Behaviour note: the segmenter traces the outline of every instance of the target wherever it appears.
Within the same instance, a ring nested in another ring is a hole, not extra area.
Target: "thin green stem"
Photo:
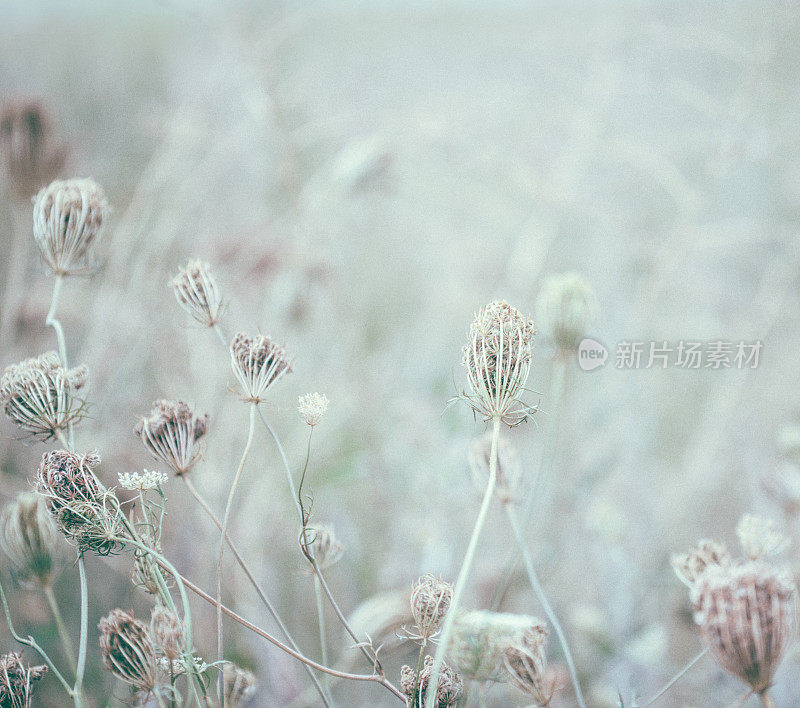
[[[656,694],[650,699],[646,703],[642,704],[641,708],[646,708],[653,704],[665,694],[701,659],[707,654],[709,648],[705,648],[698,654],[682,669]]]
[[[78,555],[78,565],[80,585],[80,628],[79,651],[77,662],[74,692],[76,696],[82,696],[83,690],[83,683],[85,671],[88,645],[88,589],[83,554]]]
[[[217,624],[217,647],[218,661],[222,662],[224,658],[222,610],[221,609],[222,581],[222,565],[224,554],[226,537],[230,514],[236,492],[253,442],[255,425],[255,416],[257,408],[257,403],[253,402],[250,407],[248,435],[246,444],[229,493],[222,523],[217,561],[216,578]],[[226,708],[223,687],[222,672],[220,671],[218,682],[218,696],[220,705]]]
[[[298,513],[301,525],[304,523],[304,516],[302,506],[300,503],[298,495],[296,491],[290,467],[283,447],[275,431],[264,415],[262,410],[259,408],[259,415],[264,425],[275,443],[281,457],[290,492]]]
[[[417,697],[420,684],[420,676],[422,667],[422,663],[425,649],[426,648],[427,640],[423,638],[421,642],[416,669],[414,686],[412,696]]]
[[[68,631],[67,630],[56,599],[55,594],[51,585],[47,585],[43,589],[45,596],[53,617],[59,636],[65,656],[67,659],[73,674],[77,675],[77,666]]]
[[[314,576],[314,583],[319,631],[321,663],[327,666],[329,662],[328,657],[325,619],[323,601],[322,591],[318,576]],[[323,683],[327,694],[330,695],[330,682],[327,674],[323,676]]]
[[[515,512],[511,504],[507,502],[504,507],[526,570],[532,588],[549,621],[552,625],[559,640],[564,658],[569,670],[577,702],[580,708],[585,708],[585,705],[573,659],[561,625],[546,596],[537,576],[530,553],[525,542],[524,536]]]
[[[443,625],[428,685],[437,687],[442,664],[449,645],[454,623],[472,566],[480,536],[487,517],[496,485],[497,467],[497,447],[501,422],[499,417],[494,417],[493,422],[489,477],[483,500],[455,586],[450,606]],[[429,691],[425,703],[425,708],[435,708],[436,700],[436,691]]]

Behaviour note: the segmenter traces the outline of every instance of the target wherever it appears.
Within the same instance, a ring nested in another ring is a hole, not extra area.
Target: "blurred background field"
[[[314,434],[310,473],[316,519],[332,522],[347,551],[327,576],[348,615],[378,597],[377,617],[403,610],[412,580],[429,571],[454,579],[481,498],[467,466],[467,445],[485,429],[464,406],[444,407],[464,381],[459,355],[474,311],[498,296],[531,314],[544,277],[571,269],[582,273],[598,294],[599,312],[590,334],[613,350],[619,340],[764,340],[757,370],[618,370],[612,362],[589,374],[570,364],[549,502],[529,534],[543,581],[570,637],[592,707],[653,693],[701,648],[684,586],[673,576],[668,557],[706,536],[735,544],[734,527],[742,512],[765,513],[792,533],[795,521],[762,492],[761,478],[784,463],[775,439],[800,409],[798,205],[800,201],[800,8],[792,2],[146,2],[4,2],[0,3],[0,98],[37,97],[52,112],[54,132],[67,151],[64,176],[91,176],[104,186],[113,209],[96,275],[68,280],[60,307],[72,360],[89,366],[91,418],[79,428],[80,447],[100,450],[102,479],[154,465],[131,429],[155,398],[181,398],[211,414],[211,430],[195,480],[220,512],[247,432],[247,408],[233,392],[228,356],[211,333],[188,323],[168,287],[171,275],[191,256],[211,262],[228,303],[224,329],[266,333],[289,346],[296,370],[273,389],[264,410],[283,440],[294,470],[302,468],[307,432],[296,412],[297,395],[320,390],[331,400],[328,416]],[[298,549],[295,513],[272,441],[259,427],[231,531],[308,653],[317,651],[314,589]],[[31,215],[4,183],[0,218],[2,366],[56,347],[44,324],[51,290],[28,229],[15,237],[15,214]],[[170,482],[164,551],[188,577],[211,589],[218,535],[178,482]],[[232,657],[259,675],[255,706],[301,705],[309,681],[296,663],[267,644],[230,626]],[[538,421],[510,431],[526,475],[538,467],[554,406],[548,397],[554,350],[543,334],[528,385],[542,393]],[[129,582],[126,559],[91,559],[91,625],[117,605],[147,616],[148,599]],[[706,659],[687,674],[662,705],[731,705],[745,690]],[[487,607],[512,541],[496,508],[483,539],[466,604]],[[23,443],[5,418],[0,423],[1,501],[27,487],[45,446]],[[55,644],[45,604],[36,594],[14,588],[10,600],[23,631]],[[98,706],[127,700],[123,687],[102,671],[92,635],[88,685]],[[230,566],[226,596],[238,611],[271,626],[245,579]],[[800,704],[799,655],[790,655],[778,676],[774,696],[779,707]],[[391,705],[380,687],[339,685],[342,706]],[[213,613],[197,602],[198,650],[213,659],[216,643]],[[503,601],[508,611],[540,613],[521,574]],[[71,625],[77,625],[76,570],[68,568],[56,584]],[[415,650],[396,641],[383,650],[391,680]],[[489,705],[523,705],[524,700],[501,684],[489,692]],[[36,705],[63,706],[57,683],[46,678]],[[15,247],[26,274],[18,289],[5,288]],[[354,655],[330,616],[332,655]],[[552,705],[575,705],[567,688]],[[560,661],[557,642],[550,640],[551,663]],[[3,652],[14,647],[2,622]]]

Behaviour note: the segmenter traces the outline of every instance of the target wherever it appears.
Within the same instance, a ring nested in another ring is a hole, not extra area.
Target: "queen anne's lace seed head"
[[[159,400],[154,403],[150,415],[140,419],[134,429],[135,434],[139,436],[145,446],[155,458],[164,462],[179,476],[185,474],[191,470],[201,457],[200,440],[207,432],[209,418],[208,414],[201,416],[196,415],[188,404],[182,401]]]
[[[94,244],[99,235],[108,211],[108,205],[102,188],[91,179],[56,180],[39,192],[34,203],[33,220],[34,237],[45,262],[54,275],[85,274],[95,266],[92,253]]]
[[[177,300],[183,309],[195,320],[206,326],[213,327],[219,320],[222,302],[217,285],[209,264],[199,260],[191,260],[173,279],[171,284]]]
[[[421,708],[425,705],[427,693],[429,689],[434,660],[433,656],[427,655],[417,678],[416,669],[405,664],[401,669],[400,688],[407,698],[409,708]],[[452,708],[456,706],[463,693],[463,681],[456,671],[446,663],[442,663],[439,675],[435,704],[437,708]]]
[[[544,624],[540,623],[531,627],[522,637],[519,641],[513,643],[504,651],[504,667],[511,683],[522,692],[534,700],[536,706],[547,706],[550,702],[555,689],[553,682],[546,674],[546,665],[545,646],[548,633]]]
[[[170,610],[158,605],[151,611],[151,633],[157,648],[169,661],[176,662],[183,653],[186,641],[184,625],[178,616]]]
[[[725,670],[749,684],[755,693],[761,693],[770,687],[774,675],[794,637],[796,629],[796,587],[789,573],[760,562],[748,562],[727,567],[711,567],[701,576],[691,592],[695,621],[699,626],[702,637],[718,664]]]
[[[533,323],[504,301],[495,301],[483,308],[477,315],[470,328],[469,342],[463,351],[463,364],[467,371],[470,392],[463,396],[474,410],[486,420],[499,419],[510,425],[515,425],[525,420],[535,410],[521,402],[520,397],[524,389],[531,365],[533,340],[535,333]]]
[[[119,473],[118,478],[119,483],[122,488],[131,491],[145,491],[159,489],[168,481],[168,477],[165,473],[158,471],[149,471],[145,469],[142,473],[137,472],[129,473]]]
[[[345,549],[336,536],[332,526],[321,523],[317,523],[306,526],[305,532],[301,529],[299,541],[305,553],[310,553],[319,567],[324,569],[333,565],[341,559]]]
[[[740,520],[736,528],[736,532],[745,555],[751,560],[766,559],[780,554],[787,549],[790,544],[790,539],[777,530],[774,521],[749,514],[745,514]]]
[[[62,366],[59,356],[53,351],[7,367],[0,381],[0,401],[7,416],[20,428],[35,438],[46,440],[67,429],[70,423],[77,423],[82,417],[85,403],[77,394],[87,383],[88,371],[84,365],[68,370]]]
[[[573,271],[548,278],[543,285],[537,303],[538,323],[544,333],[551,338],[560,351],[566,353],[575,351],[583,338],[596,310],[596,299],[592,288],[582,276]]]
[[[309,426],[313,427],[319,424],[327,411],[329,400],[324,394],[314,393],[310,393],[298,398],[298,411],[301,417]]]
[[[100,649],[106,668],[121,680],[138,691],[151,692],[159,683],[155,648],[149,628],[142,622],[136,619],[133,614],[116,608],[98,623]]]
[[[413,586],[410,600],[412,613],[417,630],[419,639],[427,641],[437,633],[449,609],[453,593],[453,585],[431,574],[427,574],[417,580]]]
[[[282,346],[274,343],[269,337],[262,335],[250,336],[240,332],[235,335],[230,346],[230,351],[232,368],[240,387],[243,399],[255,403],[262,401],[268,388],[286,373],[291,373],[292,369],[286,349]]]
[[[732,560],[725,546],[713,540],[704,539],[699,542],[696,548],[684,554],[676,554],[672,556],[671,563],[678,578],[691,589],[709,567],[718,567],[727,568],[732,564]]]
[[[225,705],[231,708],[236,708],[241,705],[255,693],[256,687],[256,678],[254,674],[232,663],[226,663],[223,669],[224,701]]]
[[[42,679],[48,671],[47,665],[28,666],[23,663],[21,653],[12,652],[0,656],[0,705],[4,708],[29,708],[33,705],[32,699],[35,683]]]

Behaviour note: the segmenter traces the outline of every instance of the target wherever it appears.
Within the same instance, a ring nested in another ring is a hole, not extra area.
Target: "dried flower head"
[[[132,612],[115,609],[98,623],[100,649],[106,668],[121,680],[138,691],[151,692],[158,684],[158,674],[155,648],[149,628],[142,622],[136,619]]]
[[[691,589],[708,567],[721,567],[726,568],[731,565],[732,560],[725,546],[713,540],[703,539],[698,544],[696,548],[684,554],[676,554],[672,556],[671,563],[678,578]]]
[[[0,545],[10,561],[11,569],[16,580],[24,585],[36,583],[44,587],[51,585],[60,567],[59,545],[61,541],[58,529],[47,509],[45,502],[39,495],[31,493],[22,493],[4,508],[0,524]]]
[[[207,432],[209,415],[197,416],[186,402],[180,401],[159,400],[155,402],[149,416],[141,418],[134,429],[135,434],[140,437],[145,446],[155,458],[164,462],[179,476],[188,473],[201,457],[199,441]]]
[[[157,648],[169,661],[175,662],[180,658],[184,650],[186,642],[185,630],[182,620],[173,612],[159,605],[151,611],[151,633]]]
[[[436,635],[449,609],[453,593],[453,585],[431,574],[427,574],[418,579],[413,585],[410,602],[415,624],[418,631],[417,638],[426,641]]]
[[[268,336],[258,335],[252,337],[240,332],[235,335],[230,346],[230,352],[233,371],[240,386],[243,399],[255,403],[261,402],[268,388],[286,373],[291,373],[292,369],[286,349],[282,346],[275,344]]]
[[[23,663],[21,653],[11,652],[0,656],[0,707],[5,708],[29,708],[33,705],[32,698],[35,683],[42,679],[48,671],[47,665],[27,666]]]
[[[129,473],[118,473],[118,480],[121,488],[131,491],[142,491],[155,490],[161,488],[168,480],[168,475],[159,471],[149,471],[145,469],[141,473],[137,472]]]
[[[773,676],[794,636],[795,630],[796,587],[789,573],[757,561],[726,567],[709,568],[700,578],[691,593],[695,621],[699,626],[704,641],[719,665],[751,686],[754,692],[761,693],[770,687]]]
[[[574,271],[549,277],[545,280],[537,300],[537,314],[542,331],[549,336],[561,352],[567,353],[576,351],[596,311],[596,299],[592,288],[582,276]]]
[[[548,706],[556,689],[552,676],[547,676],[546,665],[545,646],[548,634],[547,630],[543,624],[538,624],[531,627],[522,637],[519,641],[514,643],[504,651],[504,667],[511,683],[522,692],[534,700],[536,706]]]
[[[328,398],[324,394],[314,393],[310,393],[298,398],[298,410],[301,417],[309,426],[313,427],[320,423],[327,410],[329,402]]]
[[[208,263],[198,260],[190,260],[172,280],[171,284],[177,300],[183,309],[193,318],[205,326],[212,327],[218,323],[222,306],[222,302],[215,279]]]
[[[758,560],[781,554],[790,544],[790,539],[777,530],[774,521],[745,513],[740,520],[736,528],[736,532],[745,555],[751,560]]]
[[[24,99],[5,102],[0,112],[0,155],[13,190],[20,199],[28,200],[40,189],[56,177],[64,162],[64,150],[55,144],[51,118],[42,104],[35,100]]]
[[[76,395],[86,384],[88,371],[84,365],[68,370],[62,366],[59,356],[54,352],[49,352],[6,368],[0,381],[0,398],[7,416],[19,427],[34,437],[46,440],[56,436],[59,432],[67,429],[70,424],[78,422],[83,414],[85,402]]]
[[[477,315],[470,328],[469,344],[463,350],[463,364],[467,370],[470,392],[461,395],[473,409],[487,420],[497,418],[511,426],[524,422],[535,410],[520,401],[530,369],[535,331],[533,323],[504,301],[495,301],[483,308]]]
[[[301,528],[299,540],[301,547],[306,555],[310,554],[315,560],[318,566],[323,569],[331,566],[338,562],[343,555],[344,547],[337,538],[331,525],[320,523],[307,525],[304,532]]]
[[[54,275],[85,274],[95,266],[92,254],[93,246],[98,237],[109,209],[103,189],[91,179],[56,180],[39,192],[34,202],[33,221],[34,237],[46,264]]]
[[[400,686],[407,699],[408,706],[415,708],[422,708],[425,704],[434,662],[434,657],[427,655],[417,678],[416,670],[405,664],[401,669],[401,675]],[[436,696],[436,708],[451,708],[456,706],[463,693],[463,683],[458,673],[446,663],[442,663],[438,681]]]
[[[480,682],[501,680],[504,654],[507,648],[521,641],[525,634],[541,624],[539,620],[532,616],[482,611],[463,612],[454,622],[451,643],[447,654],[453,665],[464,677]]]
[[[496,481],[498,495],[502,502],[510,501],[513,496],[520,469],[516,448],[505,436],[498,437],[497,452]],[[473,440],[469,445],[468,456],[469,465],[479,489],[484,490],[489,476],[492,441],[492,434],[491,431]]]
[[[236,708],[253,695],[256,689],[256,678],[254,674],[232,663],[225,663],[223,670],[224,704],[230,708]]]

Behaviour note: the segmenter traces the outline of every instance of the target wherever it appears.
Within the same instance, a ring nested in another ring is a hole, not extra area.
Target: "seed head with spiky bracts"
[[[34,203],[33,220],[34,236],[44,261],[54,275],[86,274],[94,268],[93,249],[109,210],[105,195],[101,187],[91,179],[56,180],[38,193]]]
[[[269,337],[262,335],[250,336],[240,332],[234,336],[230,348],[232,369],[241,389],[241,395],[244,400],[256,403],[262,401],[268,388],[285,374],[291,373],[292,369],[286,349],[282,346],[274,343]]]
[[[692,588],[707,569],[711,567],[718,567],[727,568],[733,563],[725,545],[712,540],[704,539],[699,542],[696,548],[684,554],[676,554],[672,556],[671,563],[677,576],[687,587]]]
[[[418,677],[415,669],[405,664],[401,669],[400,688],[407,698],[408,706],[412,708],[422,708],[425,704],[428,691],[434,662],[434,657],[427,655]],[[437,708],[452,708],[456,706],[463,693],[463,682],[458,673],[446,663],[442,663],[437,685],[436,704]]]
[[[427,574],[418,579],[413,585],[410,601],[412,614],[417,631],[414,638],[426,642],[437,634],[450,606],[453,593],[453,585],[431,574]]]
[[[236,708],[241,705],[255,693],[256,687],[256,679],[255,674],[229,662],[224,664],[223,673],[224,699],[225,705],[231,708]]]
[[[150,415],[140,419],[133,430],[154,457],[168,465],[178,476],[188,473],[200,459],[201,453],[199,441],[207,432],[209,419],[208,413],[201,416],[196,415],[188,404],[182,401],[159,400],[154,403]]]
[[[545,333],[562,353],[568,353],[576,351],[596,310],[596,299],[592,288],[582,276],[574,272],[570,272],[553,276],[545,280],[537,301],[537,317],[541,331]]]
[[[536,706],[547,706],[551,700],[556,687],[553,682],[546,674],[546,665],[545,646],[548,634],[547,630],[542,622],[533,626],[518,640],[505,649],[503,660],[506,673],[511,683],[534,701]]]
[[[333,565],[340,560],[345,550],[344,546],[338,539],[332,526],[322,523],[309,524],[305,529],[300,531],[299,542],[304,553],[312,556],[319,567],[324,569]]]
[[[0,400],[8,417],[21,429],[35,438],[46,440],[54,437],[82,418],[85,403],[77,394],[85,386],[89,372],[84,365],[69,370],[64,368],[56,352],[48,352],[41,355],[7,367],[0,381]]]
[[[223,303],[214,277],[209,264],[199,260],[190,260],[171,281],[173,291],[180,306],[195,320],[205,326],[212,327],[218,323]]]
[[[509,425],[516,425],[527,419],[536,410],[520,400],[527,380],[532,359],[532,349],[535,330],[532,322],[504,301],[495,301],[483,308],[477,315],[470,328],[469,342],[464,348],[462,362],[466,369],[470,391],[460,396],[479,414],[486,420],[499,419]]]
[[[0,707],[5,708],[29,708],[33,707],[32,699],[35,683],[42,679],[48,671],[47,666],[28,666],[23,663],[21,653],[11,652],[0,656]]]
[[[146,624],[136,619],[132,612],[115,609],[98,623],[100,649],[105,667],[121,680],[136,690],[150,693],[159,683],[155,646],[149,629]]]

